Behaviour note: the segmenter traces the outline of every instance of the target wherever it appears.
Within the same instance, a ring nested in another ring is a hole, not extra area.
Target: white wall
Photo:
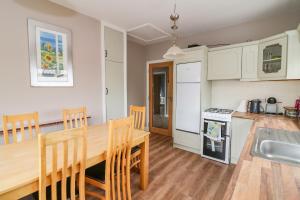
[[[100,39],[99,22],[91,18],[57,5],[45,0],[12,0],[1,0],[0,5],[0,25],[1,29],[0,46],[0,92],[1,96],[0,101],[0,117],[4,114],[13,114],[37,111],[40,115],[40,122],[62,118],[62,109],[72,107],[87,106],[88,114],[92,116],[92,123],[101,122],[101,111],[102,113],[101,102]],[[56,87],[51,88],[41,87],[30,87],[30,75],[28,45],[27,22],[28,17],[44,22],[64,27],[72,31],[73,59],[74,83],[74,87]]]
[[[282,101],[284,106],[288,105],[293,106],[296,98],[300,96],[300,80],[290,81],[274,81],[252,82],[242,82],[238,80],[227,80],[225,81],[212,81],[212,106],[235,109],[239,104],[240,100],[244,99],[265,98],[272,96],[276,97],[280,101]],[[181,48],[186,48],[188,44],[196,43],[205,45],[220,44],[230,44],[243,42],[260,39],[292,29],[296,29],[296,28],[300,22],[300,12],[290,12],[290,13],[257,20],[255,21],[214,31],[199,34],[185,38],[179,38],[177,43]],[[152,60],[161,59],[166,50],[171,46],[171,42],[169,41],[151,45],[146,47],[147,55],[147,60]]]
[[[246,99],[250,100],[253,99],[265,99],[272,96],[276,98],[278,101],[283,102],[282,106],[294,106],[295,100],[296,98],[300,97],[300,80],[290,81],[270,81],[248,82],[243,82],[236,80],[228,80],[224,81],[212,81],[212,106],[224,108],[236,109],[238,106],[241,100]]]

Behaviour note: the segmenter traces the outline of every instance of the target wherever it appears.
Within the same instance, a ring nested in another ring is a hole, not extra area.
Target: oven
[[[211,159],[228,164],[229,164],[230,157],[229,159],[230,151],[230,122],[226,121],[222,121],[210,119],[204,119],[203,122],[203,128],[201,136],[202,138],[202,156]],[[212,121],[216,123],[219,123],[221,127],[221,136],[220,140],[216,141],[215,140],[211,140],[207,134],[208,122]]]

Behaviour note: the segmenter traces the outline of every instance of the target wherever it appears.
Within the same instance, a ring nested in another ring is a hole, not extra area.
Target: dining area
[[[131,190],[131,182],[130,178],[132,173],[138,173],[140,181],[139,185],[141,190],[146,190],[148,185],[149,177],[149,139],[150,133],[145,130],[145,107],[139,106],[130,106],[130,112],[128,117],[114,120],[110,120],[106,123],[88,125],[88,116],[86,107],[67,109],[62,110],[62,122],[64,129],[46,133],[42,133],[39,122],[39,114],[36,112],[24,114],[8,115],[3,115],[0,149],[0,199],[57,199],[87,199],[91,197],[98,199],[132,199]]]

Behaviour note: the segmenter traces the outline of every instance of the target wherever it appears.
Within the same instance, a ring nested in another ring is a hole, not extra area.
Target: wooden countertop
[[[250,130],[247,140],[243,149],[241,155],[226,191],[226,193],[223,199],[229,200],[230,199],[249,199],[253,200],[262,199],[300,199],[300,165],[291,165],[275,162],[258,157],[253,157],[250,153],[252,144],[254,139],[255,131],[257,127],[263,127],[288,130],[289,131],[300,131],[299,121],[282,116],[276,116],[260,114],[242,113],[236,112],[232,116],[235,117],[255,120]]]

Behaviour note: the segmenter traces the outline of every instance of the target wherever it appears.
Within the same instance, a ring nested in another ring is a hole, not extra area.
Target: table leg
[[[140,172],[140,187],[142,190],[146,190],[148,185],[149,171],[149,135],[147,135],[146,137],[145,135],[145,139],[144,143],[141,144],[141,155]]]

